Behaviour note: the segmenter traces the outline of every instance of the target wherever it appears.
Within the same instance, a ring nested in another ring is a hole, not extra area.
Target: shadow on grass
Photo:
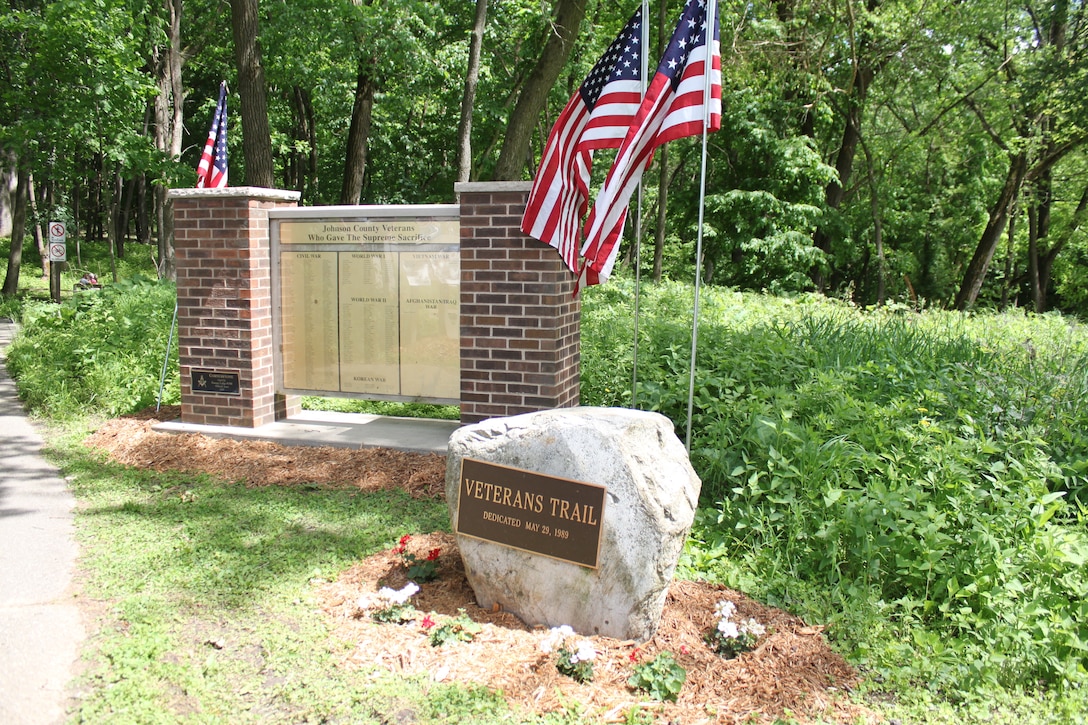
[[[128,593],[158,591],[207,604],[234,606],[250,600],[255,594],[289,587],[296,590],[313,577],[331,578],[354,561],[395,544],[400,535],[449,529],[448,513],[443,500],[416,500],[399,491],[365,492],[354,490],[332,490],[319,486],[253,487],[217,480],[204,474],[158,473],[100,461],[93,453],[67,450],[62,465],[81,504],[76,523],[83,522],[84,559],[106,596],[123,596]]]

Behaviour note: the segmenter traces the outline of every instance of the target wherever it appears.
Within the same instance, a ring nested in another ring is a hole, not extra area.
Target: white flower
[[[566,624],[561,626],[552,628],[541,642],[540,647],[542,653],[549,653],[569,637],[573,637],[575,634],[572,628]]]
[[[588,640],[582,640],[578,642],[577,648],[571,658],[572,665],[573,663],[592,661],[597,654]]]
[[[749,618],[742,627],[742,630],[746,633],[758,638],[766,632],[765,627],[756,620],[751,618]]]
[[[413,582],[409,582],[400,590],[394,590],[388,587],[384,587],[378,591],[378,596],[385,600],[390,604],[399,605],[406,603],[411,597],[419,591],[419,586]]]
[[[715,609],[715,617],[726,620],[731,619],[736,610],[736,607],[734,603],[728,600],[720,600]]]
[[[725,638],[733,639],[738,638],[740,633],[736,624],[726,619],[722,619],[717,626],[719,633]]]

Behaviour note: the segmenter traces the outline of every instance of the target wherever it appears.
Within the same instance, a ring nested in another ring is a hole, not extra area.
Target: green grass
[[[309,410],[330,411],[348,413],[361,413],[382,416],[460,420],[460,408],[456,405],[443,405],[407,402],[305,396],[301,399],[303,408]]]
[[[77,531],[87,578],[81,595],[105,609],[85,658],[89,663],[75,720],[94,723],[386,722],[407,711],[424,723],[518,721],[498,696],[477,689],[435,684],[426,678],[399,678],[378,669],[350,672],[337,665],[349,646],[333,639],[315,600],[315,587],[367,555],[392,546],[402,534],[448,529],[448,514],[442,501],[418,501],[398,492],[333,491],[315,486],[251,488],[207,477],[137,470],[109,463],[79,444],[82,432],[52,435],[49,453],[63,468],[79,501]]]

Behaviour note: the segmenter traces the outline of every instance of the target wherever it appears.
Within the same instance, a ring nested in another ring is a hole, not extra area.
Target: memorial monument
[[[693,519],[701,485],[669,420],[660,414],[627,409],[576,407],[492,419],[460,428],[451,436],[447,460],[446,497],[469,583],[481,608],[501,607],[531,625],[570,626],[581,634],[645,641],[656,631],[669,585]]]

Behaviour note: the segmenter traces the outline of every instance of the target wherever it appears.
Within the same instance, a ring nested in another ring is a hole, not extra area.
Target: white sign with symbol
[[[66,225],[62,222],[53,221],[49,223],[49,241],[48,250],[50,262],[62,262],[66,261]]]

